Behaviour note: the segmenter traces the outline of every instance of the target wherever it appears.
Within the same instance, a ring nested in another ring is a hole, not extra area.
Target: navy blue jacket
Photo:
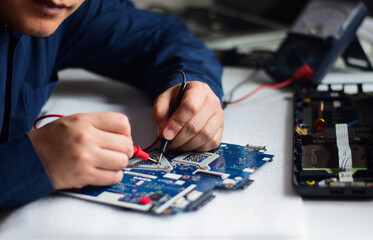
[[[81,68],[125,82],[144,90],[153,98],[168,88],[181,82],[180,74],[169,74],[176,69],[183,69],[189,80],[196,80],[208,83],[218,97],[222,98],[221,75],[221,67],[210,51],[189,32],[183,24],[171,17],[135,9],[132,3],[124,0],[86,0],[78,10],[63,22],[53,35],[45,38],[37,38],[20,34],[9,28],[0,27],[0,211],[23,205],[55,191],[44,167],[27,135],[44,104],[48,100],[58,81],[57,71],[66,68]]]

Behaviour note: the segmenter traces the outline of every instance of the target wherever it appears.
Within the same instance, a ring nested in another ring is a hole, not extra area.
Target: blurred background
[[[213,50],[220,61],[225,65],[258,67],[270,57],[268,53],[275,50],[284,38],[287,30],[303,9],[310,0],[262,0],[258,1],[242,0],[179,0],[175,1],[163,0],[133,0],[136,6],[143,9],[170,14],[180,19],[186,23],[189,29],[211,49]],[[358,33],[359,39],[364,41],[363,45],[369,55],[373,57],[373,0],[361,0],[367,5],[371,17],[367,18]],[[259,54],[247,55],[254,51],[260,51]]]
[[[283,29],[293,21],[307,1],[291,0],[265,0],[257,1],[235,0],[180,0],[176,1],[156,0],[134,0],[135,4],[141,8],[171,14],[186,22],[190,30],[196,34],[200,38],[205,41],[214,40],[218,38],[230,37],[239,35]],[[290,10],[289,5],[292,6]]]
[[[272,30],[278,30],[286,28],[292,23],[309,0],[262,0],[258,1],[238,0],[179,0],[175,1],[161,0],[134,0],[135,4],[140,8],[167,13],[173,15],[186,22],[190,30],[196,34],[200,38],[207,41],[224,37],[252,33],[264,32]],[[370,10],[370,14],[373,15],[373,0],[363,0]]]

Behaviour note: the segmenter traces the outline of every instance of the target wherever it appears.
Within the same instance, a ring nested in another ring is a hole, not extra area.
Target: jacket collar
[[[0,25],[0,34],[3,33],[8,33],[16,37],[21,37],[22,34],[19,33],[13,29],[7,26],[5,26],[1,24]]]
[[[8,29],[9,28],[5,26],[1,24],[0,24],[0,33],[1,33],[9,31]]]

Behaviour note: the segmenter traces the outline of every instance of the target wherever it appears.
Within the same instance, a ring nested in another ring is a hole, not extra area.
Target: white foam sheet
[[[229,106],[225,111],[226,121],[223,140],[225,142],[244,145],[248,143],[255,145],[265,145],[269,153],[275,155],[274,161],[265,165],[253,175],[254,183],[245,190],[233,191],[216,191],[216,198],[198,211],[179,214],[175,216],[155,216],[104,205],[57,194],[46,197],[12,211],[0,214],[0,239],[168,239],[300,239],[304,228],[301,199],[291,189],[291,100],[290,90],[263,90],[244,102]],[[149,143],[156,135],[150,118],[151,106],[144,96],[131,88],[115,86],[115,91],[107,92],[108,96],[102,93],[113,88],[100,86],[100,96],[88,95],[89,84],[84,89],[85,95],[79,95],[74,83],[70,81],[61,82],[51,100],[44,108],[49,112],[67,114],[78,112],[107,111],[119,111],[131,115],[137,115],[133,134],[141,146]],[[224,71],[224,88],[228,91],[236,83],[245,78],[249,71],[229,68]],[[242,92],[247,92],[260,84],[261,76],[258,81],[242,86]],[[68,85],[76,90],[76,95],[62,90]]]

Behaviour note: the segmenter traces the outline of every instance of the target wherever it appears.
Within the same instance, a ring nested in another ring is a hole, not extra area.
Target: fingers
[[[174,95],[178,92],[178,88],[171,88],[160,95],[155,104],[153,112],[153,119],[160,130],[160,136],[172,141],[168,148],[184,151],[194,150],[207,151],[217,147],[220,143],[224,125],[224,113],[221,107],[219,100],[209,87],[208,85],[200,82],[188,82],[186,91],[178,109],[168,119],[165,115],[169,110],[170,101],[174,101]]]
[[[188,122],[185,127],[181,130],[180,134],[173,140],[170,146],[172,149],[176,149],[180,151],[189,151],[193,150],[198,151],[208,151],[216,148],[219,146],[222,136],[224,124],[221,120],[223,117],[218,114],[214,114],[205,124],[205,125],[195,132],[193,131],[188,131],[187,129],[190,124]],[[191,122],[198,119],[198,115],[190,121]],[[194,133],[190,135],[186,132]]]
[[[55,188],[55,189],[78,188],[88,185],[110,185],[119,182],[123,176],[122,169],[127,166],[129,157],[133,156],[133,145],[131,135],[130,125],[126,116],[118,113],[89,113],[85,114],[77,114],[61,118],[29,133],[30,139],[46,169]]]
[[[173,87],[169,89],[160,95],[155,101],[154,106],[152,112],[152,118],[157,128],[157,132],[160,137],[162,134],[161,132],[166,124],[171,114],[172,103],[175,101],[180,84],[178,85]]]
[[[105,149],[118,152],[127,154],[130,158],[133,154],[133,143],[132,138],[119,134],[97,130],[95,138],[91,140],[96,142],[102,149]]]
[[[188,121],[184,125],[176,137],[171,141],[172,148],[178,148],[184,144],[182,150],[189,149],[195,149],[214,138],[217,134],[219,130],[223,128],[223,122],[219,120],[224,116],[220,116],[220,112],[216,112],[213,106],[205,104],[201,110]]]
[[[129,159],[128,155],[122,153],[103,149],[101,149],[92,152],[96,155],[93,161],[93,165],[98,168],[109,170],[120,170],[124,168],[128,165],[128,161]]]
[[[80,133],[79,142],[80,145],[85,146],[85,148],[82,152],[83,157],[78,156],[79,160],[87,162],[96,168],[104,170],[120,170],[126,167],[129,159],[133,154],[133,145],[132,138],[124,135],[130,133],[130,127],[127,116],[116,113],[95,113],[93,114],[75,116],[73,117],[82,118],[90,117],[89,121],[92,125],[92,130],[87,130],[83,133]]]
[[[85,149],[89,151],[81,151],[76,153],[69,161],[65,161],[63,165],[61,165],[49,174],[56,189],[77,188],[81,188],[88,185],[102,186],[115,184],[121,181],[123,174],[122,169],[128,165],[128,157],[124,154],[106,150],[95,151],[94,149]]]
[[[162,131],[162,136],[168,140],[172,140],[180,131],[188,121],[192,119],[196,114],[200,112],[202,107],[205,102],[206,98],[206,94],[197,94],[199,93],[203,93],[205,85],[203,87],[202,83],[190,82],[188,84],[180,105],[177,109],[168,120],[167,123]]]
[[[123,177],[123,171],[121,170],[113,171],[96,168],[96,169],[93,170],[92,175],[93,176],[92,181],[87,183],[89,185],[104,186],[108,186],[116,184],[122,181]]]
[[[223,133],[223,126],[219,131],[217,135],[211,140],[205,144],[197,148],[192,148],[188,150],[183,150],[186,151],[191,151],[189,150],[194,149],[194,151],[201,152],[203,152],[210,151],[210,150],[218,148],[219,144],[220,145]]]
[[[171,104],[173,101],[173,97],[171,96],[175,95],[173,90],[172,89],[176,88],[178,86],[172,87],[174,88],[168,89],[171,91],[166,91],[160,95],[159,95],[155,101],[154,106],[152,112],[152,116],[153,122],[157,125],[162,122],[163,122],[167,121],[170,115]]]
[[[78,114],[70,116],[72,119],[72,121],[80,122],[84,121],[83,122],[87,121],[91,123],[94,127],[103,131],[108,132],[116,133],[125,135],[126,136],[131,136],[131,131],[130,124],[128,118],[128,117],[123,114],[111,112],[105,112],[101,113],[92,113]]]
[[[208,112],[200,114],[202,109],[203,103],[205,102],[204,96],[201,96],[201,98],[197,99],[191,93],[190,95],[188,91],[184,94],[186,95],[182,101],[180,106],[170,118],[163,132],[163,136],[168,140],[174,139],[176,135],[180,133],[180,132],[186,125],[190,120],[196,116],[200,117],[200,119],[191,122],[194,124],[189,124],[186,130],[191,130],[191,134],[201,129],[202,125],[197,123],[202,123],[206,121],[212,112],[210,109],[204,108],[203,109],[207,110]]]
[[[85,129],[76,123],[78,128],[77,137],[74,137],[75,143],[73,144],[77,146],[76,153],[76,159],[86,161],[92,160],[92,164],[96,167],[109,170],[118,170],[127,166],[128,160],[133,154],[133,145],[132,138],[120,133],[111,131],[111,132],[104,131],[103,129],[109,129],[111,128],[106,126],[115,123],[121,117],[120,114],[103,113],[105,114],[97,113],[99,114],[91,114],[87,116],[84,114],[77,116],[72,116],[72,118],[79,118],[81,119],[72,121],[82,121],[87,117],[91,117],[90,122],[85,122],[81,125],[88,125]],[[102,117],[107,117],[107,121],[99,123],[102,119]],[[127,119],[125,116],[124,119],[123,125],[127,125]],[[97,128],[96,127],[98,122],[101,129]],[[117,118],[113,120],[109,117],[114,117],[113,116]],[[90,128],[89,124],[93,124]],[[130,128],[129,124],[127,128]],[[83,132],[79,132],[80,129]]]
[[[58,182],[56,189],[78,188],[79,189],[84,187],[88,185],[95,186],[108,186],[113,185],[118,183],[122,180],[123,176],[123,170],[109,170],[91,167],[87,168],[75,169],[75,171],[66,175],[66,177],[69,176],[69,178],[64,182]]]

